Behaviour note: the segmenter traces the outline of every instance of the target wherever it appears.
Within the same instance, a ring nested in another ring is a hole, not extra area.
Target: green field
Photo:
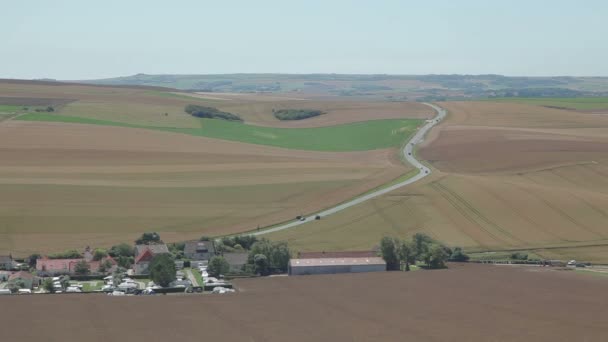
[[[18,117],[17,120],[75,123],[150,129],[158,130],[233,141],[301,150],[324,151],[358,151],[379,149],[400,146],[417,128],[423,121],[418,119],[398,119],[376,120],[332,126],[313,128],[281,128],[254,126],[240,123],[209,119],[200,119],[200,128],[157,127],[94,119],[72,116],[66,116],[43,113],[30,113]]]
[[[515,98],[496,98],[488,99],[488,101],[497,102],[507,102],[520,103],[543,106],[560,107],[569,109],[582,110],[608,109],[608,97],[573,98]]]

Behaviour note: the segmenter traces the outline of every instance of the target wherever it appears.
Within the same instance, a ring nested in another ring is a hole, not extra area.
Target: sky
[[[515,0],[505,1],[471,0],[398,1],[284,0],[279,1],[131,0],[88,1],[84,0],[0,0],[3,17],[0,21],[0,78],[50,78],[69,80],[104,78],[137,74],[306,73],[393,74],[498,74],[513,76],[608,76],[608,1]]]

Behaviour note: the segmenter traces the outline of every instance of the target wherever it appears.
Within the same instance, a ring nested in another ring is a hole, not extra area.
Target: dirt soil
[[[608,278],[584,274],[531,267],[476,265],[451,265],[449,270],[286,277],[236,280],[240,292],[228,295],[188,295],[145,297],[110,297],[99,295],[52,295],[4,296],[0,298],[0,317],[4,327],[1,335],[5,341],[76,341],[85,337],[89,342],[127,340],[132,342],[173,340],[182,341],[220,340],[225,341],[528,341],[605,341],[608,331],[605,319],[608,312],[608,299],[605,295]]]

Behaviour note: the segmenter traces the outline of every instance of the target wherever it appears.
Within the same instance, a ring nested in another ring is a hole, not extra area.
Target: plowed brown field
[[[603,342],[608,334],[605,318],[608,313],[608,300],[605,294],[608,278],[577,274],[573,271],[548,270],[535,267],[513,268],[509,266],[451,265],[450,269],[437,271],[399,272],[248,279],[235,282],[240,292],[229,295],[189,295],[142,297],[110,297],[98,295],[52,295],[2,296],[0,318],[4,325],[1,336],[8,341],[73,341],[85,338],[89,341],[160,341],[164,340],[197,341],[205,340],[238,341],[478,341],[565,341]]]

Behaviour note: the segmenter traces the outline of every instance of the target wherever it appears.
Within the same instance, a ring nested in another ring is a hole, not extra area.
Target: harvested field
[[[347,100],[340,101],[332,100],[313,100],[278,96],[238,94],[229,96],[218,94],[210,97],[189,93],[181,93],[143,87],[118,87],[40,82],[14,82],[0,81],[0,94],[6,98],[10,98],[11,102],[6,104],[22,105],[26,104],[33,105],[39,103],[28,103],[41,97],[44,101],[65,104],[58,114],[99,120],[114,121],[127,124],[164,127],[189,128],[200,128],[199,120],[184,112],[184,107],[189,104],[197,104],[214,107],[240,115],[249,124],[276,127],[318,127],[371,120],[412,118],[419,119],[433,117],[433,111],[427,106],[413,102],[366,102]],[[320,117],[294,122],[281,122],[272,115],[272,108],[280,109],[297,108],[318,109],[328,113]]]
[[[408,340],[425,341],[604,341],[608,333],[605,323],[608,304],[605,292],[607,278],[566,271],[549,270],[536,267],[521,267],[454,264],[447,270],[404,273],[398,272],[246,279],[235,282],[241,292],[229,295],[132,297],[112,297],[93,295],[4,296],[0,299],[3,309],[0,313],[0,319],[14,329],[4,329],[4,339],[18,341],[73,341],[85,336],[92,341],[120,340],[141,341],[176,339],[183,341],[200,341],[202,331],[206,339],[233,341],[399,341]],[[20,329],[24,323],[23,317],[28,317],[28,329]]]
[[[394,150],[340,153],[297,151],[259,146],[156,131],[118,127],[20,121],[10,120],[0,124],[0,225],[0,252],[23,256],[36,251],[47,252],[82,247],[83,243],[107,246],[117,242],[131,241],[144,231],[158,230],[166,241],[177,241],[208,235],[233,233],[275,223],[340,202],[393,179],[408,171],[399,161]]]
[[[603,249],[608,240],[608,152],[608,120],[596,116],[518,104],[496,104],[483,102],[463,103],[445,103],[450,112],[448,120],[432,133],[418,153],[438,170],[431,178],[324,219],[300,230],[284,231],[270,235],[273,239],[289,241],[296,249],[304,251],[371,248],[385,235],[408,237],[417,232],[425,232],[451,246],[461,246],[471,251],[526,249],[546,258],[575,259],[606,263],[608,256]]]

